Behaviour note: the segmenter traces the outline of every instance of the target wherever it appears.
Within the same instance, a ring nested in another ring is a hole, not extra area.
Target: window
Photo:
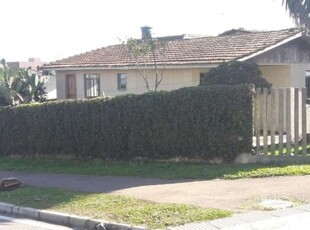
[[[85,97],[95,97],[100,95],[100,75],[98,74],[86,74],[84,75],[85,83]]]
[[[127,90],[127,78],[126,74],[121,73],[123,74],[118,74],[117,77],[117,84],[118,90]]]
[[[207,74],[208,73],[200,73],[200,85],[202,82],[203,78],[205,78]]]
[[[310,70],[306,70],[305,84],[306,90],[306,95],[308,100],[310,100]]]

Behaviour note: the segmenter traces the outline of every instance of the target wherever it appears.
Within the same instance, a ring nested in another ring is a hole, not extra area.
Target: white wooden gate
[[[253,113],[254,121],[254,130],[253,145],[256,151],[256,153],[273,156],[277,155],[281,156],[285,155],[296,156],[302,155],[303,156],[307,156],[307,116],[306,93],[306,88],[275,88],[269,89],[265,88],[263,89],[257,89],[254,102],[254,109]]]

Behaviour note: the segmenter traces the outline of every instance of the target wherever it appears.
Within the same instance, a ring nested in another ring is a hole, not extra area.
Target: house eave
[[[53,68],[44,67],[41,69],[51,69],[57,71],[73,71],[92,70],[136,70],[136,66],[102,66],[97,67],[95,66],[70,66],[66,67],[51,67]],[[192,68],[196,69],[211,68],[215,67],[220,63],[215,63],[213,64],[193,64],[173,65],[160,65],[156,66],[159,68],[172,69],[185,69]],[[145,69],[154,69],[154,66],[146,66]]]
[[[275,44],[271,46],[269,46],[261,50],[246,56],[241,58],[237,59],[237,61],[245,61],[260,55],[267,52],[280,46],[296,39],[302,37],[304,33],[302,32],[300,32],[295,35],[283,40],[282,41]]]

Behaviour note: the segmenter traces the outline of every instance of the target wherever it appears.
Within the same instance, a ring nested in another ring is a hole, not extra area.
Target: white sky
[[[260,30],[276,30],[294,27],[294,23],[282,5],[282,0],[153,0],[34,0],[3,0],[1,4],[0,20],[1,24],[0,43],[0,59],[4,58],[8,61],[27,61],[29,57],[39,57],[44,61],[50,61],[66,57],[102,47],[119,43],[119,38],[123,40],[129,37],[140,37],[140,27],[145,25],[153,27],[152,32],[154,36],[161,36],[183,34],[215,35],[233,28],[240,28]]]

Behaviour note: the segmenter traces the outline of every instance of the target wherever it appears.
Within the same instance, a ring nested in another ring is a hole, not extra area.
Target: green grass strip
[[[174,179],[178,179],[182,178],[189,179],[213,179],[217,178],[226,179],[253,178],[259,177],[284,176],[310,175],[310,164],[274,164],[257,164],[235,165],[211,165],[199,163],[177,163],[173,162],[165,163],[159,163],[119,162],[115,162],[99,160],[80,161],[66,160],[58,160],[36,159],[27,158],[23,159],[19,158],[0,158],[0,170],[5,171],[17,171],[43,173],[60,173],[73,174],[96,175],[122,176],[143,177],[148,177]]]
[[[92,218],[134,225],[145,226],[152,229],[159,228],[165,228],[169,226],[175,226],[193,222],[206,221],[230,216],[231,212],[222,210],[212,209],[180,204],[161,204],[122,196],[106,194],[90,194],[59,189],[52,189],[31,187],[27,187],[5,192],[0,192],[0,201],[6,202],[21,206],[32,207],[32,208],[50,210],[89,217]]]

